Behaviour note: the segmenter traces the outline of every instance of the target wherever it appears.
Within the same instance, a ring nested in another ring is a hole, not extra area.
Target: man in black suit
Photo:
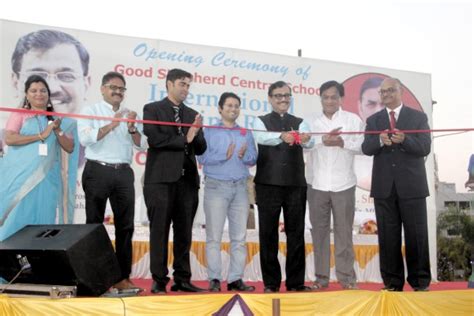
[[[272,107],[272,112],[255,119],[254,128],[259,131],[254,133],[258,148],[258,154],[256,175],[254,181],[256,185],[256,197],[258,208],[260,248],[260,261],[265,293],[279,292],[282,276],[278,258],[279,246],[279,220],[282,208],[287,242],[286,271],[286,284],[287,291],[308,291],[312,289],[304,285],[305,275],[305,247],[304,238],[305,214],[307,183],[305,177],[304,167],[303,148],[310,148],[314,146],[314,141],[309,133],[310,129],[309,124],[301,118],[288,114],[292,100],[292,93],[289,83],[278,81],[270,85],[268,92],[268,99]],[[299,135],[300,141],[296,141]]]
[[[402,103],[402,85],[398,79],[392,78],[387,78],[382,83],[380,90],[381,99],[386,108],[368,117],[366,131],[381,131],[380,135],[376,134],[366,134],[361,148],[365,155],[374,156],[372,176],[371,195],[374,199],[378,231],[381,273],[386,290],[395,291],[402,291],[404,284],[404,268],[402,252],[401,235],[402,225],[404,230],[407,267],[408,271],[407,282],[416,290],[427,290],[431,280],[428,239],[426,198],[429,194],[427,182],[424,157],[430,153],[431,139],[429,132],[412,133],[406,134],[402,130],[429,130],[428,120],[425,114],[410,108]]]
[[[187,127],[164,125],[145,124],[143,133],[147,136],[149,145],[145,170],[144,191],[144,196],[150,223],[150,268],[154,282],[151,291],[155,293],[166,293],[166,285],[169,281],[167,264],[168,258],[168,239],[171,222],[173,223],[173,255],[174,283],[171,288],[172,291],[199,292],[203,290],[190,283],[191,273],[189,253],[191,245],[193,221],[196,213],[198,202],[199,178],[195,155],[202,155],[206,149],[206,142],[202,132],[198,126]],[[162,100],[144,105],[144,120],[184,123],[196,125],[202,125],[202,118],[197,112],[186,106],[183,102],[187,97],[192,79],[192,74],[180,69],[172,69],[167,73],[166,84],[168,96]]]

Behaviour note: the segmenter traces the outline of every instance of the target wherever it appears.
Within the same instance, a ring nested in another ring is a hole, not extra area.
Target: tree
[[[455,272],[462,269],[463,273],[462,278],[467,279],[472,272],[470,261],[474,259],[474,220],[463,211],[455,207],[449,207],[448,211],[442,213],[438,216],[437,225],[438,236],[437,240],[438,246],[438,279],[444,281],[452,281],[458,278]],[[448,236],[442,236],[441,231],[446,230]]]

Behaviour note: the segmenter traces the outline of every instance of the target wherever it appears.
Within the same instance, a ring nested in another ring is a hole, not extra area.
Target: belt
[[[212,181],[214,181],[226,183],[235,184],[243,182],[247,182],[247,178],[244,178],[236,180],[223,180],[212,178],[205,176],[205,180],[210,179]]]
[[[116,169],[125,169],[130,168],[130,165],[127,163],[109,163],[101,161],[88,159],[88,161],[98,164]]]

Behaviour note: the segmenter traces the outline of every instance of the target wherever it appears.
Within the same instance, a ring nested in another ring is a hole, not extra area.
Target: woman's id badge
[[[47,144],[43,143],[40,143],[39,146],[39,155],[42,156],[47,156],[48,154],[48,148]]]

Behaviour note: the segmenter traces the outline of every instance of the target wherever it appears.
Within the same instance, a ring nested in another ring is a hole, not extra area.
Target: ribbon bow
[[[294,143],[293,141],[292,145],[295,144],[300,145],[301,143],[301,139],[300,135],[297,131],[293,130],[289,132],[291,133],[290,134],[294,137]]]

